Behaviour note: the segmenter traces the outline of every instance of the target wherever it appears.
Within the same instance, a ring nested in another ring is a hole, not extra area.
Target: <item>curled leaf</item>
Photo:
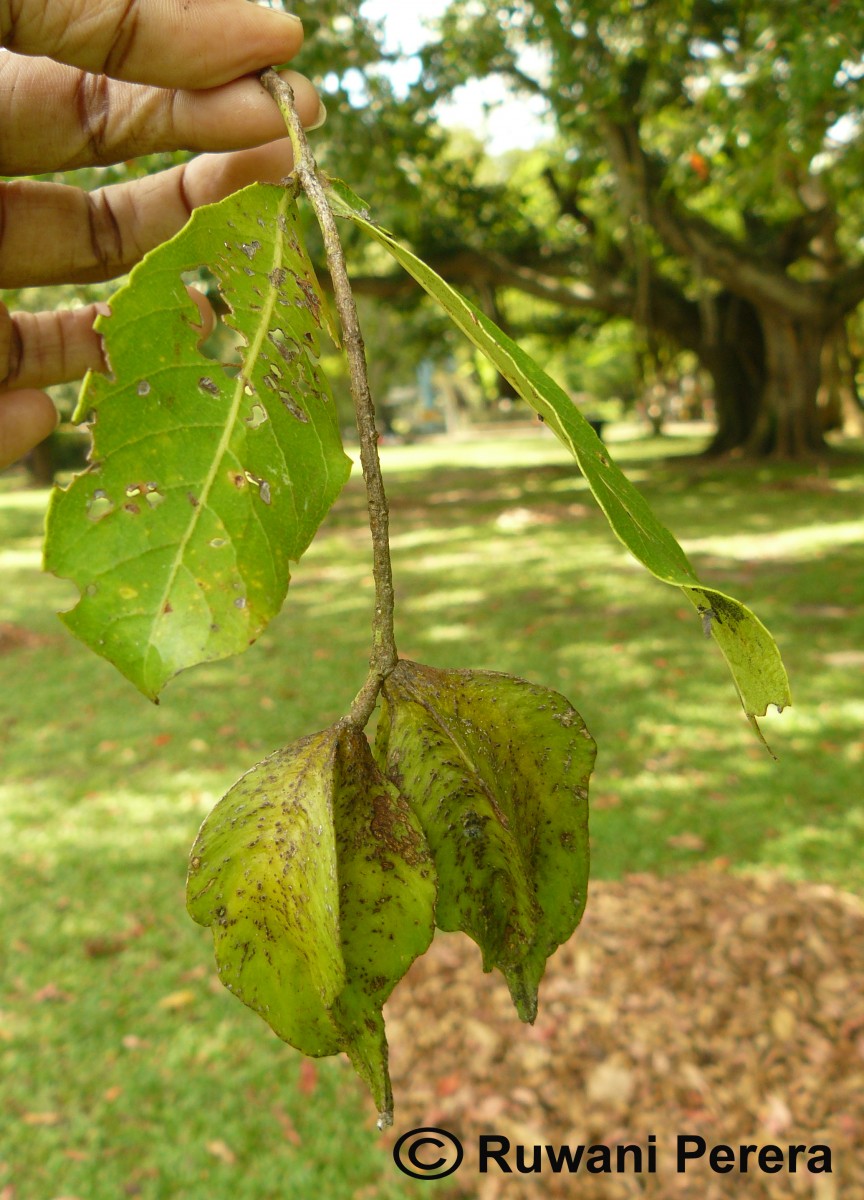
[[[521,1019],[533,1022],[537,1009],[537,990],[548,956],[572,934],[583,914],[589,871],[588,826],[588,784],[597,750],[579,714],[562,695],[508,675],[482,671],[441,670],[402,660],[386,682],[376,744],[377,760],[421,818],[438,874],[437,924],[444,930],[465,930],[482,949],[485,971],[497,967],[504,973]]]
[[[403,798],[376,766],[364,734],[353,726],[339,724],[273,753],[240,779],[204,821],[191,853],[186,902],[193,920],[212,928],[220,977],[227,988],[262,1016],[280,1037],[308,1055],[321,1056],[346,1051],[375,1098],[383,1124],[389,1120],[392,1104],[382,1006],[397,982],[432,940],[435,896],[434,871],[421,827]]]

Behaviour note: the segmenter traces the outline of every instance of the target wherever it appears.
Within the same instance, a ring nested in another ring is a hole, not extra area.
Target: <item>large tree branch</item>
[[[583,226],[591,237],[596,236],[596,224],[592,217],[580,206],[578,192],[575,188],[565,189],[559,180],[551,166],[546,166],[543,171],[543,175],[556,200],[561,214],[571,216]]]
[[[572,311],[591,311],[633,319],[636,313],[637,289],[622,271],[605,271],[596,263],[589,281],[571,278],[567,278],[562,259],[555,260],[552,272],[536,266],[515,263],[500,255],[486,255],[464,247],[450,256],[430,259],[428,264],[452,284],[470,286],[476,290],[510,288]],[[705,350],[699,305],[685,296],[676,286],[655,273],[651,279],[651,318],[653,327],[683,347],[700,354]],[[404,273],[383,275],[352,275],[352,287],[356,293],[388,300],[399,300],[417,291],[416,283]]]
[[[772,253],[758,253],[753,247],[739,243],[702,217],[690,212],[666,185],[662,166],[648,157],[641,143],[636,121],[623,123],[601,114],[600,122],[625,203],[630,212],[648,223],[672,252],[696,264],[701,274],[710,275],[730,291],[746,299],[755,306],[781,309],[793,316],[828,327],[858,303],[864,294],[858,267],[830,280],[802,281],[790,276]]]
[[[428,264],[453,285],[468,285],[478,290],[486,287],[513,288],[568,308],[593,309],[615,315],[631,316],[632,290],[612,277],[596,284],[566,278],[566,272],[562,263],[554,263],[552,271],[516,264],[497,254],[485,254],[469,249],[462,249],[447,257],[427,257]],[[374,296],[380,299],[395,300],[419,290],[415,281],[403,273],[382,275],[352,275],[352,287],[356,293]]]

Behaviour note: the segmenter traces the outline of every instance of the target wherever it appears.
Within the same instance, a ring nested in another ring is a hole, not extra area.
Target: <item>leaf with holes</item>
[[[74,580],[82,593],[76,607],[61,617],[71,630],[152,698],[182,668],[239,652],[255,639],[283,604],[289,581],[289,562],[302,556],[351,470],[342,447],[334,404],[318,363],[323,304],[311,264],[300,241],[296,205],[284,187],[256,185],[197,211],[178,235],[146,256],[111,302],[111,315],[98,320],[112,374],[87,375],[75,419],[93,415],[91,466],[64,491],[55,491],[49,511],[45,559],[47,569]],[[205,265],[216,275],[231,313],[227,323],[241,339],[239,363],[210,360],[199,347],[198,311],[185,290],[182,276]]]
[[[562,695],[508,675],[484,671],[440,670],[403,660],[386,680],[376,743],[377,761],[420,818],[434,858],[438,881],[437,925],[444,930],[464,930],[480,945],[486,971],[496,966],[504,973],[521,1019],[533,1022],[537,1009],[537,990],[548,956],[574,932],[584,910],[588,879],[588,785],[597,749],[580,716]]]
[[[308,1055],[319,1056],[346,1051],[375,1098],[384,1125],[390,1122],[392,1104],[382,1006],[413,960],[427,949],[434,929],[435,873],[420,825],[403,798],[377,768],[363,732],[342,723],[298,741],[268,757],[240,779],[205,820],[192,850],[187,888],[187,908],[198,923],[212,927],[220,978],[237,997],[260,1014],[279,1036]]]
[[[716,614],[718,619],[705,627],[718,644],[728,664],[748,719],[761,739],[755,716],[764,715],[771,703],[781,710],[791,703],[788,679],[775,641],[757,617],[738,600],[702,586],[679,543],[655,515],[643,496],[617,467],[607,449],[565,392],[513,341],[468,300],[370,218],[368,206],[341,181],[331,180],[328,194],[335,213],[350,220],[386,248],[399,264],[433,297],[471,342],[479,348],[572,453],[613,531],[628,550],[659,580],[680,587],[700,614]]]

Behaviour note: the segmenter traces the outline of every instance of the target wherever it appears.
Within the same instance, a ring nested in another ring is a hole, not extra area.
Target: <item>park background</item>
[[[830,1143],[837,1175],[579,1180],[585,1196],[864,1197],[861,800],[864,633],[862,374],[862,15],[839,3],[441,4],[420,54],[415,29],[377,24],[385,5],[298,4],[308,35],[299,67],[321,83],[331,116],[316,140],[322,163],[367,198],[374,214],[523,342],[601,429],[612,454],[681,542],[703,580],[749,603],[777,638],[792,681],[794,708],[762,722],[777,762],[753,739],[717,652],[677,593],[649,578],[615,541],[567,453],[378,253],[346,239],[360,297],[391,505],[401,654],[433,665],[501,669],[564,692],[600,745],[590,808],[594,883],[583,928],[551,964],[535,1029],[519,1027],[500,978],[484,976],[466,939],[443,938],[397,989],[388,1008],[399,1131],[429,1121],[466,1135],[492,1127],[521,1142],[637,1141],[693,1129],[716,1141]],[[342,1061],[305,1062],[222,989],[214,973],[210,934],[192,924],[182,907],[186,856],[201,819],[241,772],[273,749],[338,718],[364,677],[372,587],[361,480],[355,474],[293,578],[284,612],[245,656],[182,674],[156,709],[61,629],[54,613],[74,603],[74,587],[39,571],[48,475],[64,481],[82,456],[82,436],[67,425],[30,461],[0,479],[0,647],[4,668],[0,797],[0,1189],[2,1200],[237,1197],[241,1200],[410,1196],[423,1186],[398,1177],[368,1100]],[[573,1182],[470,1176],[431,1186],[451,1195],[552,1194]],[[86,303],[95,289],[56,287],[12,295],[14,307]],[[177,155],[75,173],[88,187],[163,168]],[[348,421],[347,391],[335,353],[325,359]]]

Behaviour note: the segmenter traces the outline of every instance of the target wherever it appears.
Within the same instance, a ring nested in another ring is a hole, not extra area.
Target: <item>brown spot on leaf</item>
[[[305,297],[305,301],[310,313],[317,325],[321,325],[320,311],[321,307],[320,300],[312,283],[306,278],[296,275],[295,276],[298,287]]]

